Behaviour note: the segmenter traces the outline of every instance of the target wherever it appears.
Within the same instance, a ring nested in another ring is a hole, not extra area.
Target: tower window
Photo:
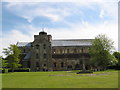
[[[36,45],[36,49],[39,49],[39,45]]]
[[[46,49],[46,44],[45,45],[44,43],[43,48]]]
[[[44,54],[44,58],[48,57],[46,56],[48,55]]]
[[[40,58],[39,57],[38,52],[36,55],[36,59]]]

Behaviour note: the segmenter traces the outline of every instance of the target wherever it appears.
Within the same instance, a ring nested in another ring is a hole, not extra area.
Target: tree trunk
[[[12,63],[12,72],[14,72],[14,67]]]

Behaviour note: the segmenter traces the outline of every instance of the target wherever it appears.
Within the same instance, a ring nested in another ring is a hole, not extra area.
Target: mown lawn
[[[21,72],[7,73],[2,75],[2,87],[5,88],[118,88],[118,71],[112,70],[107,70],[109,71],[95,72],[92,74],[76,74],[76,71],[65,71],[49,72]]]

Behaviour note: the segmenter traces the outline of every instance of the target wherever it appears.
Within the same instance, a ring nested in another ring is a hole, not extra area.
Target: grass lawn
[[[106,71],[95,72],[92,74],[76,74],[76,71],[64,71],[48,72],[21,72],[7,73],[2,75],[2,87],[5,88],[118,88],[118,71],[112,70],[108,70]]]

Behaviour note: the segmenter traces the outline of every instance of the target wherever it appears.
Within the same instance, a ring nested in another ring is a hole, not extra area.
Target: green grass
[[[92,74],[76,74],[76,71],[65,71],[49,72],[21,72],[7,73],[2,75],[2,84],[3,88],[118,88],[118,71],[113,70],[109,70],[107,71],[95,72]]]

